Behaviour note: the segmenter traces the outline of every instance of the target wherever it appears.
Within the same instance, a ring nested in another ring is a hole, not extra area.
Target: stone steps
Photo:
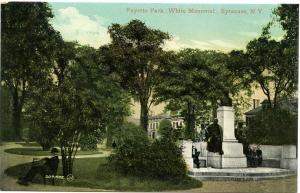
[[[191,176],[190,174],[190,177],[194,177],[192,178],[202,181],[254,181],[261,180],[276,179],[285,178],[287,177],[297,175],[295,174],[292,175],[288,174],[290,175],[285,175],[267,176],[242,176],[244,177],[240,176]]]
[[[214,181],[214,180],[218,181],[222,180],[226,181],[230,180],[235,181],[240,181],[259,180],[268,179],[281,178],[285,178],[285,177],[297,175],[296,171],[274,168],[245,168],[243,169],[214,169],[203,171],[189,171],[189,176],[199,180],[210,180]]]

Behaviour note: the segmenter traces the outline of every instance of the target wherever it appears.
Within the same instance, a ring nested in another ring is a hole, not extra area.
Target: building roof
[[[285,109],[288,109],[293,113],[297,114],[298,112],[298,99],[296,98],[289,98],[291,99],[287,99],[280,101],[280,106]],[[267,104],[268,103],[267,100],[265,100],[261,103],[262,105],[256,108],[244,113],[244,114],[249,116],[254,115],[262,110],[263,106]]]
[[[256,108],[249,111],[243,114],[248,115],[256,115],[256,113],[260,112],[262,110],[262,106],[260,106]]]
[[[180,118],[182,117],[179,115],[175,115],[165,114],[161,114],[159,115],[149,116],[149,118],[147,119],[152,120],[159,119],[160,120],[165,119]]]

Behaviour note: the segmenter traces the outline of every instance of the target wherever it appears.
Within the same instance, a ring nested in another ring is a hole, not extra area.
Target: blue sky
[[[126,24],[133,19],[139,19],[146,23],[146,25],[152,28],[159,29],[172,35],[172,39],[166,42],[164,46],[165,50],[177,50],[187,47],[203,49],[212,49],[227,52],[233,49],[244,49],[249,41],[258,36],[261,32],[262,27],[266,25],[271,19],[272,10],[279,5],[273,4],[266,5],[262,4],[245,4],[241,5],[235,4],[161,4],[105,3],[50,3],[55,17],[51,21],[55,29],[59,30],[65,40],[76,40],[81,44],[87,44],[96,48],[111,41],[107,32],[107,27],[114,23]],[[275,39],[279,40],[284,35],[278,26],[273,28],[272,35]],[[170,10],[176,8],[185,11],[185,13],[171,13]],[[190,9],[201,11],[203,13],[189,13]],[[160,14],[154,12],[160,10]],[[139,10],[138,14],[133,12]],[[255,9],[255,13],[250,12]]]

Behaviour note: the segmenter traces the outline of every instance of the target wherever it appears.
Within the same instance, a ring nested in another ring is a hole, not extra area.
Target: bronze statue
[[[231,108],[232,104],[232,100],[229,95],[229,92],[228,91],[224,91],[223,93],[223,97],[221,99],[220,98],[221,102],[220,106],[230,106]]]
[[[222,146],[223,134],[221,126],[218,125],[218,119],[214,119],[214,123],[208,126],[207,131],[207,137],[206,135],[207,143],[207,150],[210,152],[218,152],[221,156],[223,153]]]

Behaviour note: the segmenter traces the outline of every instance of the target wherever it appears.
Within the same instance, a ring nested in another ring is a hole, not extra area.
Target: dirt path
[[[98,189],[85,188],[62,186],[43,185],[37,184],[32,184],[28,186],[22,186],[16,183],[16,179],[5,174],[4,173],[5,169],[6,169],[13,166],[32,161],[33,157],[46,157],[44,156],[36,156],[22,155],[12,154],[4,152],[5,149],[20,147],[24,147],[21,145],[17,144],[13,142],[7,142],[9,143],[4,143],[0,147],[1,162],[0,163],[0,189],[6,191],[67,191],[65,192],[72,191],[106,191],[108,190]],[[102,154],[86,155],[80,155],[76,157],[78,158],[95,157],[104,157],[108,155],[106,151]]]

